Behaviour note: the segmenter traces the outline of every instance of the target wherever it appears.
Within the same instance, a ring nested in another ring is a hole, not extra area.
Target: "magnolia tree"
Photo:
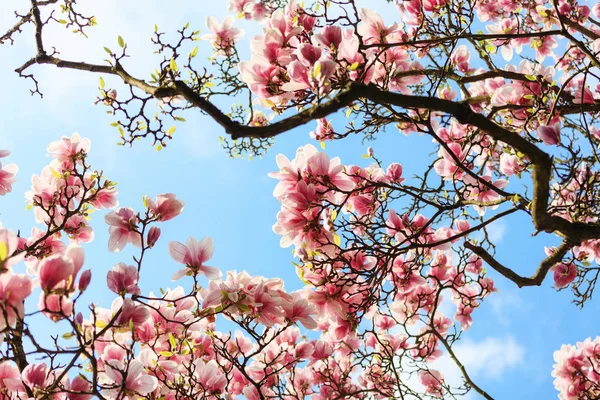
[[[455,398],[473,390],[486,399],[493,398],[472,379],[452,348],[473,323],[471,313],[496,289],[485,271],[490,268],[520,287],[552,283],[558,289],[570,287],[579,306],[591,299],[600,271],[600,168],[600,5],[574,1],[396,0],[396,14],[386,18],[349,0],[317,1],[300,5],[296,1],[231,0],[226,19],[206,18],[207,35],[188,25],[168,35],[155,26],[152,39],[161,60],[147,76],[134,76],[127,71],[128,45],[119,35],[117,51],[108,47],[104,65],[60,58],[59,49],[45,45],[44,30],[57,23],[83,36],[97,21],[79,10],[75,0],[31,0],[0,41],[12,44],[27,35],[34,37],[36,52],[15,71],[32,82],[32,94],[42,95],[43,84],[33,74],[34,66],[44,64],[120,77],[123,87],[107,87],[101,77],[97,102],[114,115],[121,146],[146,137],[158,150],[168,145],[183,112],[204,112],[224,129],[223,146],[232,157],[263,155],[277,135],[311,122],[311,137],[322,143],[356,134],[370,140],[383,130],[430,137],[438,151],[410,179],[399,162],[383,163],[370,149],[366,165],[346,165],[309,144],[298,149],[293,160],[279,154],[274,195],[282,205],[273,228],[283,247],[293,247],[297,274],[306,285],[301,291],[286,292],[282,281],[209,267],[214,245],[209,237],[169,243],[170,256],[183,268],[172,277],[183,286],[156,295],[137,286],[149,251],[160,238],[160,224],[179,215],[184,205],[173,193],[145,199],[142,209],[117,208],[116,185],[87,163],[90,142],[74,134],[48,146],[52,160],[33,181],[26,198],[38,224],[30,233],[0,230],[0,302],[2,334],[0,388],[3,398],[117,399],[264,398],[360,399],[375,398]],[[546,256],[531,277],[499,260],[485,227],[510,215],[521,215],[531,220],[534,232],[557,235],[561,245],[545,248]],[[554,380],[560,399],[595,399],[600,397],[600,337],[563,347],[555,353]],[[114,209],[104,217],[110,232],[109,251],[137,246],[139,254],[118,264],[103,278],[85,268],[83,244],[94,239],[88,218],[92,209]],[[116,296],[109,309],[81,304],[80,297],[89,285],[106,285]],[[30,319],[40,313],[63,328],[64,336],[44,345]],[[445,354],[461,369],[463,383],[451,383],[431,363]],[[250,40],[250,57],[240,56],[243,32],[234,26],[236,17],[256,21],[256,35]],[[18,168],[11,164],[0,170],[0,195],[9,193]],[[199,46],[213,47],[210,61],[198,61]],[[37,307],[23,307],[30,296],[40,298]],[[222,108],[231,97],[244,103]]]

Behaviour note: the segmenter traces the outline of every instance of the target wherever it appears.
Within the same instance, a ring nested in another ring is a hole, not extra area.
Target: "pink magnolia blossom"
[[[43,363],[39,363],[37,364],[30,364],[25,367],[21,375],[23,383],[33,391],[36,388],[43,389],[52,382],[52,378],[48,376],[47,364]]]
[[[40,286],[46,292],[54,292],[67,293],[71,291],[78,273],[83,266],[85,257],[83,249],[77,246],[70,246],[67,250],[64,255],[54,255],[44,259],[40,264],[39,270]]]
[[[156,202],[151,199],[146,197],[144,200],[147,207],[161,222],[167,221],[179,215],[183,209],[184,204],[181,200],[177,200],[175,194],[161,194],[157,196]]]
[[[442,374],[436,370],[422,370],[418,373],[421,383],[426,387],[426,392],[435,396],[441,397],[443,389],[442,386],[444,382]]]
[[[180,270],[173,275],[172,280],[177,280],[189,273],[194,275],[201,273],[205,275],[210,279],[217,279],[221,277],[221,273],[219,269],[215,267],[204,265],[212,256],[214,249],[212,238],[208,237],[203,238],[198,242],[194,237],[189,237],[185,245],[179,242],[169,242],[169,252],[172,258],[177,262],[186,265],[185,269]]]
[[[71,392],[66,394],[67,400],[90,400],[93,396],[92,394],[88,394],[91,390],[91,384],[79,375],[68,381],[65,385],[65,389]]]
[[[141,247],[141,237],[137,229],[138,218],[134,210],[130,208],[120,208],[115,211],[110,213],[105,216],[105,221],[109,226],[109,232],[110,236],[108,245],[109,251],[120,252],[128,242],[137,247]]]
[[[466,46],[464,45],[459,45],[456,49],[452,55],[451,59],[457,70],[463,73],[469,72],[469,68],[470,54]]]
[[[9,391],[20,392],[25,392],[20,377],[21,375],[17,367],[13,365],[8,361],[4,361],[0,363],[0,397],[10,398]]]
[[[563,263],[560,263],[555,265],[550,269],[553,273],[556,288],[563,288],[567,286],[574,281],[577,276],[577,268],[575,264],[571,263],[567,264]]]
[[[326,49],[336,53],[342,41],[342,31],[340,27],[332,25],[328,25],[323,27],[320,33],[313,35],[313,39],[316,43],[321,45]]]
[[[207,362],[200,360],[194,361],[195,369],[194,369],[198,382],[204,390],[205,392],[212,394],[219,394],[223,393],[227,382],[227,378],[220,369],[215,360],[211,360]]]
[[[330,122],[325,118],[317,119],[317,127],[315,131],[310,131],[310,137],[316,140],[322,141],[329,140],[333,139],[334,130]]]
[[[147,395],[155,390],[159,383],[156,378],[146,373],[141,362],[137,360],[133,360],[129,364],[125,365],[118,361],[113,361],[105,364],[105,374],[108,379],[117,385],[117,389],[110,389],[105,391],[109,396],[112,394],[116,397],[119,393],[123,393],[123,397],[118,397],[129,400],[136,400],[138,397]]]
[[[74,313],[73,302],[68,296],[61,293],[58,294],[42,292],[38,303],[38,307],[43,313],[47,317],[56,323],[66,317],[70,317]]]
[[[74,157],[82,152],[88,154],[91,147],[91,142],[86,138],[82,139],[78,133],[74,133],[70,138],[64,136],[58,141],[52,142],[47,148],[48,153],[60,162],[72,162],[73,157]]]
[[[405,180],[406,179],[402,177],[403,169],[402,165],[398,163],[393,163],[388,166],[385,176],[391,182],[395,184],[402,184]]]
[[[0,273],[0,311],[0,332],[8,326],[14,327],[17,318],[22,318],[24,311],[23,301],[32,293],[32,282],[30,278],[25,275],[15,275],[10,272]]]
[[[235,20],[233,16],[229,16],[224,19],[222,23],[219,23],[215,17],[209,16],[206,20],[206,25],[213,33],[203,35],[202,39],[212,41],[215,48],[221,51],[225,51],[232,46],[236,40],[240,38],[244,34],[243,30],[233,27]]]
[[[500,157],[500,161],[499,168],[500,172],[508,176],[519,174],[523,171],[523,165],[521,161],[518,156],[513,154],[503,153]]]
[[[0,162],[0,196],[6,195],[8,193],[12,191],[12,184],[18,180],[15,177],[18,171],[18,166],[15,164],[11,164],[7,165],[2,168],[2,164]]]
[[[388,36],[398,31],[399,27],[398,24],[394,24],[388,27],[385,25],[381,16],[374,11],[365,8],[361,8],[360,13],[361,23],[358,27],[358,33],[362,36],[365,43],[385,43]]]
[[[121,262],[115,265],[112,270],[107,273],[107,283],[109,290],[121,296],[128,294],[140,294],[141,292],[137,284],[138,283],[139,275],[136,267],[132,266],[128,266]]]
[[[113,303],[111,309],[115,312],[121,312],[115,322],[116,326],[128,326],[131,324],[136,327],[141,325],[150,317],[150,313],[147,307],[141,304],[137,304],[129,298],[123,299],[118,297]]]
[[[160,228],[153,226],[149,229],[147,236],[147,244],[149,247],[153,247],[156,243],[160,237],[161,233],[161,232]]]
[[[316,321],[311,317],[315,312],[314,307],[308,303],[306,299],[301,298],[298,293],[294,293],[292,301],[288,303],[284,302],[283,305],[284,312],[287,319],[293,322],[301,322],[306,329],[315,329],[317,325]]]
[[[561,125],[559,121],[549,126],[541,125],[537,130],[537,135],[545,144],[550,145],[557,145],[560,141],[560,135]]]
[[[93,206],[98,209],[110,209],[114,208],[118,206],[118,202],[117,198],[118,192],[115,187],[107,187],[99,190],[95,195],[95,199],[92,203]]]

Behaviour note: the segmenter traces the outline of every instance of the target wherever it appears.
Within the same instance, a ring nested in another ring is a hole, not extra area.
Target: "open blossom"
[[[30,364],[25,367],[21,375],[23,383],[33,391],[36,388],[43,389],[52,382],[52,378],[48,374],[47,365],[44,363],[40,363],[38,364]]]
[[[155,390],[158,385],[158,381],[155,377],[150,375],[145,372],[143,365],[140,361],[134,360],[127,364],[114,360],[105,364],[105,374],[108,379],[118,386],[117,388],[103,391],[108,395],[114,394],[115,398],[120,398],[130,400],[135,400],[141,396],[145,396]],[[123,395],[120,395],[121,391]]]
[[[140,294],[140,289],[137,284],[138,283],[139,275],[136,266],[128,266],[121,262],[115,265],[112,270],[107,273],[107,284],[109,289],[118,295],[131,294]]]
[[[109,251],[118,252],[122,250],[128,242],[137,247],[141,247],[141,237],[137,229],[138,218],[134,210],[130,208],[120,208],[115,211],[110,213],[105,216],[105,221],[109,226],[109,232],[110,236],[108,245]]]
[[[523,170],[523,166],[518,156],[513,154],[503,153],[500,157],[500,163],[499,168],[500,172],[508,176],[519,174]]]
[[[135,302],[129,298],[123,299],[119,297],[112,302],[111,311],[115,314],[120,311],[119,315],[115,322],[115,326],[128,326],[131,324],[136,327],[141,325],[149,319],[150,313],[148,308],[144,305]]]
[[[421,383],[425,386],[427,393],[434,395],[441,396],[442,392],[442,385],[444,382],[442,374],[436,370],[422,370],[418,372]]]
[[[214,249],[212,238],[206,237],[198,242],[195,238],[189,237],[185,245],[179,242],[169,242],[169,253],[176,262],[187,265],[185,269],[180,270],[173,275],[172,280],[177,280],[189,273],[194,275],[201,273],[205,275],[210,279],[217,279],[221,277],[221,273],[219,269],[215,267],[204,265],[212,256]]]
[[[85,138],[82,139],[78,133],[74,133],[71,138],[64,136],[58,141],[52,142],[47,148],[48,153],[58,161],[61,163],[66,162],[71,165],[73,157],[81,153],[89,153],[91,147],[91,143],[89,139]]]
[[[10,272],[0,273],[0,332],[8,326],[14,327],[17,319],[23,317],[24,309],[23,301],[31,294],[33,288],[31,279],[25,275],[20,274],[16,275]]]
[[[317,119],[317,127],[315,131],[310,131],[310,137],[316,140],[322,141],[329,140],[333,139],[334,134],[334,130],[330,122],[325,118]]]
[[[336,52],[340,45],[342,41],[342,31],[340,27],[332,25],[328,25],[323,27],[320,33],[313,35],[313,39],[316,43],[333,52]]]
[[[557,145],[560,141],[560,130],[561,126],[559,121],[549,126],[541,125],[537,130],[537,135],[545,144],[550,145]]]
[[[40,276],[40,285],[43,290],[48,292],[57,290],[66,291],[70,289],[68,285],[73,284],[75,267],[72,261],[62,255],[53,255],[43,260],[41,264],[39,272]]]
[[[467,47],[464,45],[459,45],[456,49],[452,55],[451,59],[457,70],[463,73],[469,72],[469,68],[470,54]]]
[[[167,194],[163,194],[157,195],[156,201],[146,197],[144,198],[147,208],[157,217],[159,221],[167,221],[179,215],[183,209],[184,204],[181,200],[177,200],[174,194],[169,193]]]
[[[118,206],[118,202],[117,198],[118,192],[115,187],[105,187],[100,190],[96,193],[94,201],[92,203],[93,206],[98,209],[110,209],[114,208]]]
[[[571,263],[567,264],[563,263],[559,263],[550,268],[553,273],[555,284],[557,288],[563,288],[567,286],[574,281],[577,276],[577,268],[575,264]]]
[[[285,302],[282,305],[287,319],[293,322],[301,322],[306,329],[315,329],[317,326],[317,322],[311,317],[315,312],[315,308],[311,305],[310,305],[306,299],[301,298],[300,294],[296,292],[292,294],[292,299],[289,303]]]
[[[2,168],[2,164],[0,162],[0,196],[6,195],[8,193],[12,191],[12,184],[16,182],[17,179],[15,177],[18,171],[18,166],[15,164],[11,164],[7,165]]]
[[[364,8],[360,10],[361,23],[358,27],[358,33],[362,36],[365,43],[382,43],[386,42],[386,38],[399,30],[399,24],[394,24],[390,26],[386,26],[381,16],[374,11]]]
[[[205,391],[212,394],[220,394],[224,392],[227,382],[227,378],[220,369],[215,360],[211,360],[207,362],[201,360],[197,360],[194,362],[195,368],[195,373],[198,382]]]
[[[215,17],[209,16],[206,21],[206,26],[213,32],[210,34],[203,35],[202,39],[211,41],[216,49],[221,51],[225,51],[232,46],[236,40],[243,36],[244,31],[233,27],[235,20],[234,16],[229,16],[224,19],[222,23],[219,23]]]

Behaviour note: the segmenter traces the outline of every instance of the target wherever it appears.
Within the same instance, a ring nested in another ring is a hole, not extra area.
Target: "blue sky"
[[[248,270],[251,274],[285,278],[287,290],[301,288],[293,267],[291,250],[279,248],[279,238],[271,231],[280,203],[271,195],[277,181],[267,177],[267,173],[276,170],[275,157],[280,152],[292,159],[297,147],[310,142],[308,132],[314,128],[312,124],[281,136],[261,161],[230,160],[219,146],[218,137],[224,133],[214,122],[198,113],[186,113],[187,122],[179,125],[172,141],[166,149],[156,153],[147,141],[140,141],[132,148],[116,146],[117,132],[108,125],[113,119],[102,106],[93,106],[99,77],[74,71],[61,71],[49,66],[35,69],[45,99],[29,96],[30,83],[11,71],[35,52],[27,30],[15,46],[2,45],[0,71],[4,95],[0,97],[1,114],[0,149],[9,149],[13,155],[1,161],[19,164],[18,182],[10,195],[0,198],[0,219],[4,226],[27,235],[34,223],[32,212],[25,210],[23,193],[29,189],[31,174],[38,174],[48,161],[45,149],[48,143],[76,132],[92,140],[91,163],[118,184],[120,205],[140,210],[143,196],[172,192],[187,203],[182,216],[161,225],[162,236],[145,265],[141,285],[144,292],[170,286],[170,275],[179,268],[168,256],[167,245],[171,240],[184,241],[189,236],[213,236],[216,249],[212,264],[224,270]],[[582,311],[570,303],[572,296],[569,291],[555,292],[550,276],[540,288],[517,289],[514,284],[498,276],[496,284],[499,289],[474,314],[474,324],[456,350],[477,383],[498,399],[556,398],[551,376],[553,353],[564,343],[573,343],[598,334],[600,324],[592,303]],[[60,47],[63,58],[101,62],[105,55],[102,46],[116,47],[117,34],[123,36],[130,46],[132,57],[124,64],[132,73],[147,76],[154,67],[149,38],[155,22],[165,31],[173,31],[188,21],[205,32],[204,18],[211,14],[221,18],[226,14],[225,2],[209,2],[179,1],[177,7],[164,7],[164,2],[106,0],[94,11],[99,23],[86,40],[57,31],[48,32],[49,43],[69,43]],[[543,246],[556,243],[551,235],[541,234],[534,238],[532,224],[526,219],[510,216],[492,228],[499,247],[498,260],[524,274],[532,273],[544,256]],[[436,150],[429,138],[403,135],[389,131],[370,144],[384,163],[401,162],[406,178],[423,172],[422,160]],[[107,253],[108,236],[101,212],[92,219],[96,240],[86,247],[86,267],[93,270],[93,287],[86,296],[102,306],[109,307],[113,297],[102,287],[106,273],[117,261],[131,262],[132,248],[128,247],[121,253]],[[328,145],[326,151],[331,157],[340,156],[344,164],[368,165],[368,161],[361,158],[367,146],[356,137]],[[19,0],[4,0],[0,5],[0,28],[12,25],[11,13],[24,5]],[[247,37],[257,26],[241,21]],[[104,76],[107,86],[123,89],[114,79]],[[203,43],[200,48],[208,55],[209,43]],[[453,368],[446,359],[441,361],[450,372]],[[341,117],[334,120],[341,127],[344,121]]]

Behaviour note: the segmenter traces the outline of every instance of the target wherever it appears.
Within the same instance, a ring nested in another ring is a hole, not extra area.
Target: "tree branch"
[[[564,256],[574,245],[567,240],[565,240],[553,253],[541,262],[535,274],[530,277],[524,277],[516,273],[511,269],[506,267],[497,261],[493,256],[480,246],[474,244],[465,240],[464,247],[470,250],[482,259],[494,269],[505,277],[512,281],[520,288],[526,286],[540,286],[547,274],[550,268],[557,263],[561,261]]]

